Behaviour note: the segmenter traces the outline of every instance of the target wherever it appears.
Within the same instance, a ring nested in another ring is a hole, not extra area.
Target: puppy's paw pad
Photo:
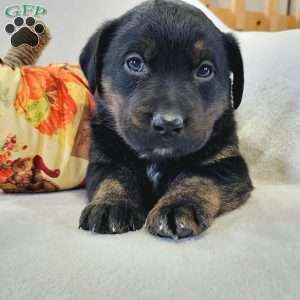
[[[99,203],[97,204],[91,203],[83,210],[80,219],[79,223],[79,227],[85,230],[89,230],[96,233],[111,234],[115,234],[138,230],[143,226],[145,219],[144,215],[136,208],[130,206],[125,203],[114,204],[110,203]]]
[[[199,235],[208,228],[211,221],[209,217],[204,214],[202,209],[198,207],[194,206],[184,205],[176,205],[171,205],[152,210],[149,215],[147,219],[146,225],[150,233],[157,236],[175,239],[180,239]]]
[[[17,47],[24,44],[32,47],[36,47],[38,45],[39,41],[39,35],[43,33],[45,29],[43,24],[39,23],[37,23],[35,19],[32,17],[27,17],[25,21],[22,17],[16,17],[14,20],[14,24],[10,24],[12,23],[6,25],[5,30],[8,34],[12,34],[11,37],[11,44],[15,47]]]

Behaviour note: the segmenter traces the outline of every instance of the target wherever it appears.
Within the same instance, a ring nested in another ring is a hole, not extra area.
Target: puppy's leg
[[[247,200],[252,189],[252,185],[248,175],[247,167],[244,161],[241,157],[234,157],[221,160],[210,165],[205,166],[197,170],[193,169],[190,173],[183,173],[178,175],[168,188],[166,193],[158,202],[148,215],[146,223],[148,229],[152,234],[164,237],[175,238],[175,239],[198,235],[209,227],[215,217],[224,212],[229,211],[239,206]]]
[[[83,229],[99,233],[121,233],[139,229],[143,226],[145,219],[145,210],[142,205],[141,200],[141,194],[137,178],[133,171],[126,167],[118,166],[90,164],[87,179],[87,185],[88,195],[91,202],[86,206],[81,215],[79,227]]]

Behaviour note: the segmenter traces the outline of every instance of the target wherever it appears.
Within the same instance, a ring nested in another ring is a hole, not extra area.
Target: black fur
[[[227,53],[230,69],[232,71],[233,75],[233,91],[234,107],[236,110],[239,106],[242,100],[243,93],[244,87],[244,74],[243,63],[241,53],[238,45],[236,40],[235,39],[231,34],[226,34],[228,35],[224,35]]]
[[[144,223],[147,216],[147,227],[152,234],[167,237],[180,238],[198,234],[207,228],[214,217],[223,212],[233,209],[246,201],[252,188],[246,164],[239,153],[233,110],[241,104],[244,82],[242,57],[237,43],[233,36],[221,33],[201,11],[180,1],[155,0],[146,2],[117,19],[107,23],[90,38],[80,57],[80,64],[96,97],[97,109],[92,124],[93,133],[90,162],[87,177],[87,185],[88,197],[91,202],[83,211],[80,221],[80,228],[101,233],[119,233],[140,228]],[[184,121],[184,125],[180,132],[163,134],[153,127],[153,117],[158,114],[180,115]],[[124,65],[129,53],[138,53],[145,62],[147,72],[143,75],[129,74]],[[214,76],[209,80],[200,79],[194,75],[202,61],[210,61],[215,67]],[[233,81],[232,88],[229,78],[233,72]],[[233,96],[231,100],[231,87]]]

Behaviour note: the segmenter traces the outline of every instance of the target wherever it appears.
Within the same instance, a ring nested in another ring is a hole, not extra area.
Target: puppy
[[[97,107],[92,124],[92,141],[90,162],[87,177],[87,194],[90,202],[82,213],[79,227],[99,233],[121,233],[139,229],[145,224],[150,233],[158,236],[176,239],[199,235],[208,228],[216,216],[235,209],[245,202],[253,189],[246,164],[239,151],[234,115],[234,111],[240,104],[243,92],[243,64],[239,47],[233,36],[220,32],[201,11],[182,2],[176,1],[155,0],[143,3],[119,18],[107,23],[90,38],[80,57],[80,64],[96,97]]]

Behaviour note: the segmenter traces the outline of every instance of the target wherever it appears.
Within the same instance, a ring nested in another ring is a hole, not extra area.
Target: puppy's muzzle
[[[182,131],[184,127],[184,120],[182,116],[178,114],[162,113],[155,113],[153,117],[151,123],[152,128],[157,134],[167,136],[175,136],[179,135]]]

